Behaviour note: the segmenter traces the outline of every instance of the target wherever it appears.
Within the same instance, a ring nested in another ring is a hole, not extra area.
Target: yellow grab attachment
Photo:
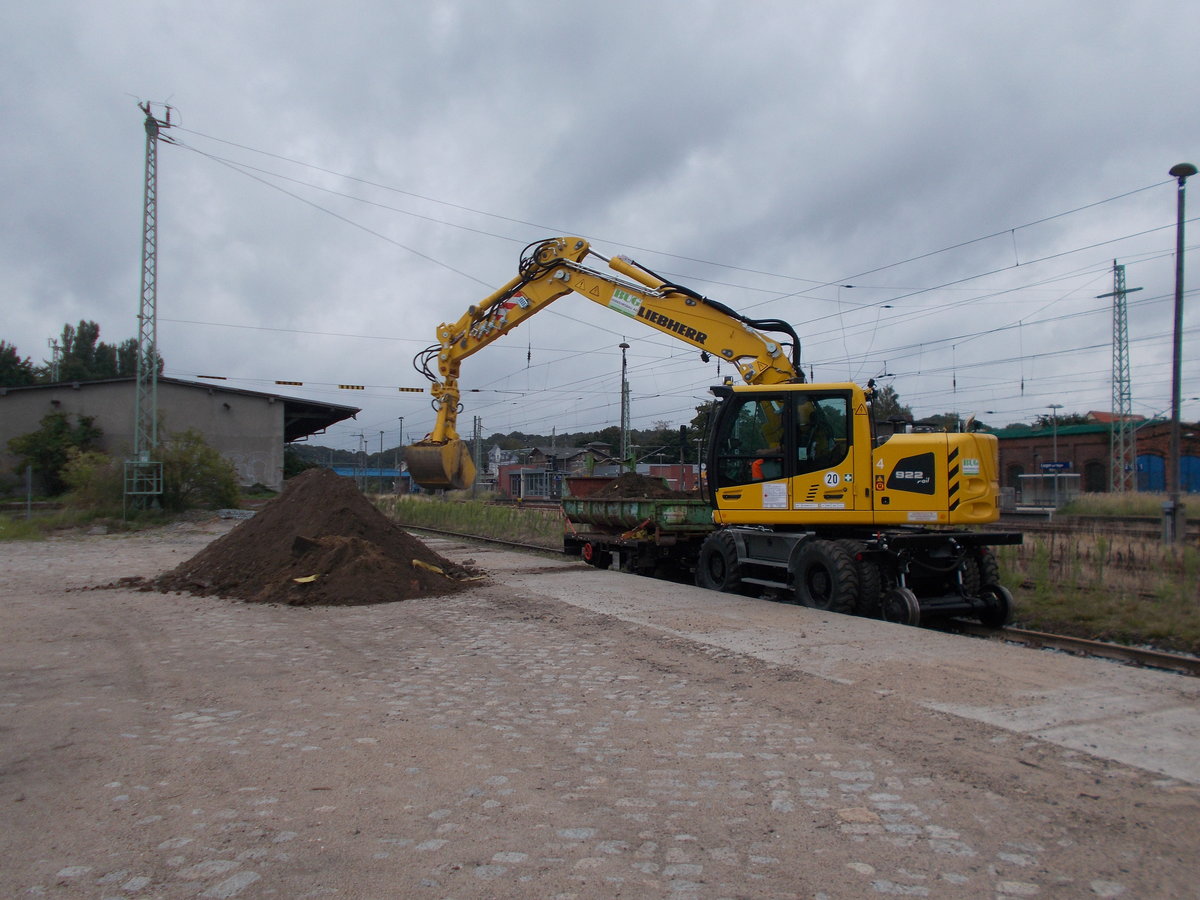
[[[410,474],[415,482],[424,489],[465,489],[475,481],[476,469],[465,442],[456,439],[443,442],[422,441],[408,446],[404,452]]]

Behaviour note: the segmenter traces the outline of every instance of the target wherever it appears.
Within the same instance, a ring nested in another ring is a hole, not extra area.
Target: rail
[[[1106,659],[1136,666],[1167,670],[1200,678],[1200,658],[1150,649],[1010,627],[990,628],[971,622],[954,619],[950,626],[954,631],[988,639],[1013,643],[1040,649],[1050,649],[1071,654]]]

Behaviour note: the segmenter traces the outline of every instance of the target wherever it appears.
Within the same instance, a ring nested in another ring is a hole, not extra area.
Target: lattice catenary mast
[[[146,506],[162,493],[162,466],[150,458],[157,446],[157,389],[158,357],[156,339],[157,233],[157,146],[162,129],[170,127],[171,107],[165,107],[166,117],[163,121],[153,115],[149,101],[138,105],[145,115],[144,125],[146,134],[141,285],[138,319],[137,364],[132,456],[125,464],[125,492],[126,506],[132,500],[135,506]]]
[[[1110,293],[1098,295],[1098,299],[1113,297],[1113,311],[1112,414],[1113,418],[1110,435],[1110,491],[1117,493],[1136,491],[1136,433],[1132,422],[1131,387],[1126,295],[1142,288],[1127,289],[1125,283],[1125,267],[1114,260],[1114,290]]]

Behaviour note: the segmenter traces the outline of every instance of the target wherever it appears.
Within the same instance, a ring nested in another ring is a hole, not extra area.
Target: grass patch
[[[1165,545],[1161,541],[1118,534],[1052,534],[1028,536],[1024,545],[996,548],[1005,584],[1013,591],[1017,606],[1014,626],[1133,645],[1151,645],[1166,650],[1200,654],[1200,548],[1183,545]]]
[[[1135,492],[1121,493],[1087,493],[1081,494],[1062,506],[1056,514],[1121,518],[1136,517],[1162,518],[1162,505],[1167,501],[1167,495]]]
[[[134,531],[157,526],[172,519],[159,510],[131,511],[123,518],[120,511],[85,509],[66,507],[49,511],[35,512],[32,517],[26,518],[24,514],[0,514],[0,540],[42,540],[53,533],[102,526],[111,532]]]
[[[24,541],[41,540],[45,538],[47,531],[39,525],[38,519],[25,517],[24,515],[0,514],[0,541]]]
[[[425,495],[379,496],[375,501],[378,508],[401,525],[429,528],[535,545],[558,550],[563,546],[563,523],[561,511],[556,508],[546,509],[497,504],[479,499],[436,498]]]

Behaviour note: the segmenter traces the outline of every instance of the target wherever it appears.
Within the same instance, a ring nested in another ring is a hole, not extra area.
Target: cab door
[[[787,439],[788,397],[779,391],[752,391],[743,389],[737,392],[729,391],[718,413],[710,455],[708,476],[717,513],[717,521],[723,523],[764,523],[769,517],[785,515],[789,508],[789,481],[787,477]]]
[[[796,392],[791,399],[791,417],[794,440],[791,508],[796,520],[811,522],[845,522],[847,512],[855,509],[856,497],[853,460],[854,439],[854,422],[850,391],[821,389]]]

